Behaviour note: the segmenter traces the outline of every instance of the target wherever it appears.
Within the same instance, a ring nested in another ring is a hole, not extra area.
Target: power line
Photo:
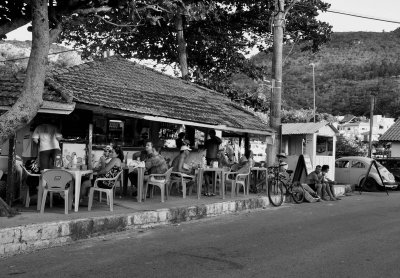
[[[58,54],[67,52],[78,51],[78,50],[73,49],[71,50],[66,50],[57,52],[49,53],[48,56]],[[29,59],[29,57],[20,57],[22,58],[7,59],[9,60],[0,61],[1,62],[15,61],[20,60]]]
[[[330,8],[326,10],[326,12],[335,13],[349,16],[356,17],[373,20],[391,23],[400,24],[400,21],[393,20],[389,19],[387,19],[371,16],[358,14],[351,12],[344,11],[332,9],[330,9]],[[309,6],[301,3],[297,3],[296,6],[301,6],[305,8],[309,8]]]
[[[357,14],[343,11],[338,10],[328,9],[327,12],[339,14],[346,15],[350,16],[355,17],[361,18],[374,20],[378,21],[387,22],[391,23],[400,24],[400,21],[398,21],[386,19],[375,17],[364,15]]]

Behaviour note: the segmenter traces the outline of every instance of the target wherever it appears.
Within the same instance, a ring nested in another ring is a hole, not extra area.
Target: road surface
[[[400,192],[391,192],[389,197],[383,191],[345,197],[340,201],[309,204],[287,204],[279,208],[271,208],[249,213],[242,213],[175,225],[166,226],[140,231],[130,231],[77,242],[70,245],[7,258],[0,259],[0,277],[191,277],[396,277],[400,277],[400,240]]]

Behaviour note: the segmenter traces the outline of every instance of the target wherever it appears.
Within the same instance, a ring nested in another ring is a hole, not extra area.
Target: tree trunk
[[[275,13],[273,35],[273,49],[272,70],[273,86],[271,95],[270,118],[270,126],[276,131],[275,136],[274,144],[267,149],[267,155],[268,165],[273,165],[276,160],[276,155],[279,153],[280,143],[281,107],[282,78],[282,59],[283,37],[284,11],[284,0],[275,0]]]
[[[0,142],[2,143],[15,133],[15,131],[30,122],[36,115],[43,101],[42,99],[46,70],[46,64],[49,47],[49,29],[47,0],[34,0],[32,3],[32,47],[26,73],[26,76],[21,94],[15,104],[4,114],[0,116]],[[0,197],[0,216],[11,216],[14,212]]]
[[[0,143],[2,143],[6,140],[19,129],[31,121],[37,113],[43,101],[42,98],[46,69],[46,62],[49,49],[49,29],[47,4],[47,0],[36,0],[32,2],[32,23],[33,27],[32,34],[32,46],[25,79],[21,95],[13,106],[4,114],[0,116]]]
[[[178,52],[179,58],[179,62],[181,70],[182,78],[187,80],[188,76],[187,54],[186,42],[184,38],[183,27],[183,18],[182,14],[177,13],[175,20],[175,25],[177,33]]]

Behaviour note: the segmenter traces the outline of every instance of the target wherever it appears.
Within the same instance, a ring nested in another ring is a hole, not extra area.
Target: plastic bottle
[[[71,167],[73,168],[77,168],[77,157],[76,153],[74,153],[72,158]]]
[[[61,168],[62,166],[62,164],[61,155],[57,154],[55,160],[55,167],[57,168]]]

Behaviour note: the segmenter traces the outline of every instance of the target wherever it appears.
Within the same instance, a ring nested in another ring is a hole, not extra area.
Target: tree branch
[[[117,24],[107,20],[100,16],[96,14],[93,16],[96,17],[105,22],[111,25],[118,27],[136,27],[144,25],[145,24],[140,24],[140,22],[136,24],[131,25],[127,24]]]
[[[293,8],[293,6],[300,0],[294,0],[285,8],[284,13],[284,18],[286,15],[289,11],[289,10]]]
[[[83,14],[81,15],[86,15],[91,13],[106,12],[111,11],[112,9],[112,7],[108,6],[100,6],[102,7],[97,7],[82,9],[78,9],[74,11],[74,13]]]

